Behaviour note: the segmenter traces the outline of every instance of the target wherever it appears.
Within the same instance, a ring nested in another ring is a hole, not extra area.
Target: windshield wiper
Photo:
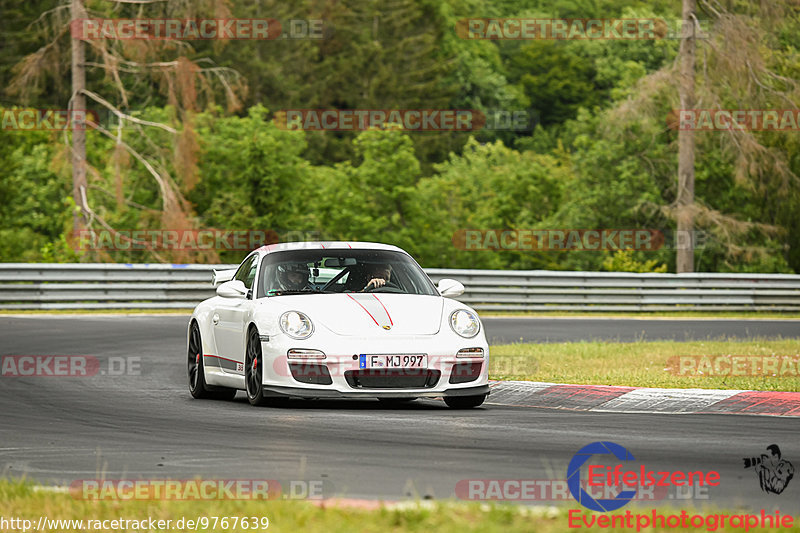
[[[338,291],[322,290],[304,289],[302,290],[272,290],[268,291],[267,296],[293,295],[296,294],[336,294]]]
[[[313,294],[317,292],[312,290],[307,289],[305,290],[272,290],[268,291],[267,296],[291,295],[294,294]]]

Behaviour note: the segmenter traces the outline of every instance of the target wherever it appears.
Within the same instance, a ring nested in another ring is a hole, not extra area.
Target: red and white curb
[[[486,404],[589,411],[627,413],[714,414],[740,414],[800,417],[800,392],[775,392],[740,390],[686,389],[644,388],[595,385],[578,385],[517,381],[496,381],[490,383],[491,392]]]

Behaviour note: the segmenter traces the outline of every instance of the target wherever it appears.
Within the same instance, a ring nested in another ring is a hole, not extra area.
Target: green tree
[[[449,160],[437,166],[438,175],[422,179],[414,193],[413,232],[415,239],[413,248],[426,266],[473,268],[541,268],[551,264],[551,259],[547,254],[527,251],[465,251],[458,248],[453,236],[461,229],[535,229],[556,210],[571,179],[571,169],[557,157],[513,150],[498,142],[483,145],[470,139],[461,155],[452,154]]]
[[[72,204],[67,200],[69,193],[69,183],[59,171],[59,162],[64,162],[53,134],[46,132],[21,132],[0,130],[0,169],[0,204],[4,205],[0,213],[0,261],[38,261],[43,250],[49,243],[58,241],[64,233],[70,231]]]

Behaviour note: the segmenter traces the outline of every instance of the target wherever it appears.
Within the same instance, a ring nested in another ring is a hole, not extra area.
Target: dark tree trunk
[[[693,237],[694,221],[693,205],[694,201],[695,163],[695,153],[694,131],[679,129],[678,138],[679,151],[678,160],[677,217],[677,230],[676,242],[677,246],[676,269],[678,273],[694,271],[694,241]],[[695,104],[695,55],[696,43],[695,38],[696,0],[683,0],[682,19],[684,28],[680,46],[680,80],[679,93],[681,109],[693,109]]]
[[[73,147],[72,160],[73,190],[72,194],[75,204],[80,208],[73,214],[73,230],[77,233],[86,223],[83,198],[86,193],[87,184],[86,175],[86,125],[84,120],[75,120],[75,117],[81,117],[86,110],[85,83],[85,43],[81,40],[80,35],[73,35],[71,44],[72,60],[71,66],[72,78],[72,104],[71,108],[73,112],[72,141]],[[86,18],[86,12],[82,0],[71,0],[71,18],[74,25],[77,20]]]

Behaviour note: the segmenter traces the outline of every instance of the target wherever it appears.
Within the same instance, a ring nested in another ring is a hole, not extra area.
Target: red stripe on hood
[[[386,313],[387,317],[389,318],[390,324],[391,325],[393,326],[393,322],[389,313],[384,304],[383,304],[381,300],[379,300],[375,294],[372,294],[372,295],[381,305]]]
[[[375,323],[376,325],[380,326],[380,325],[372,314],[359,302],[349,294],[347,294],[347,296],[361,307],[370,317]]]

